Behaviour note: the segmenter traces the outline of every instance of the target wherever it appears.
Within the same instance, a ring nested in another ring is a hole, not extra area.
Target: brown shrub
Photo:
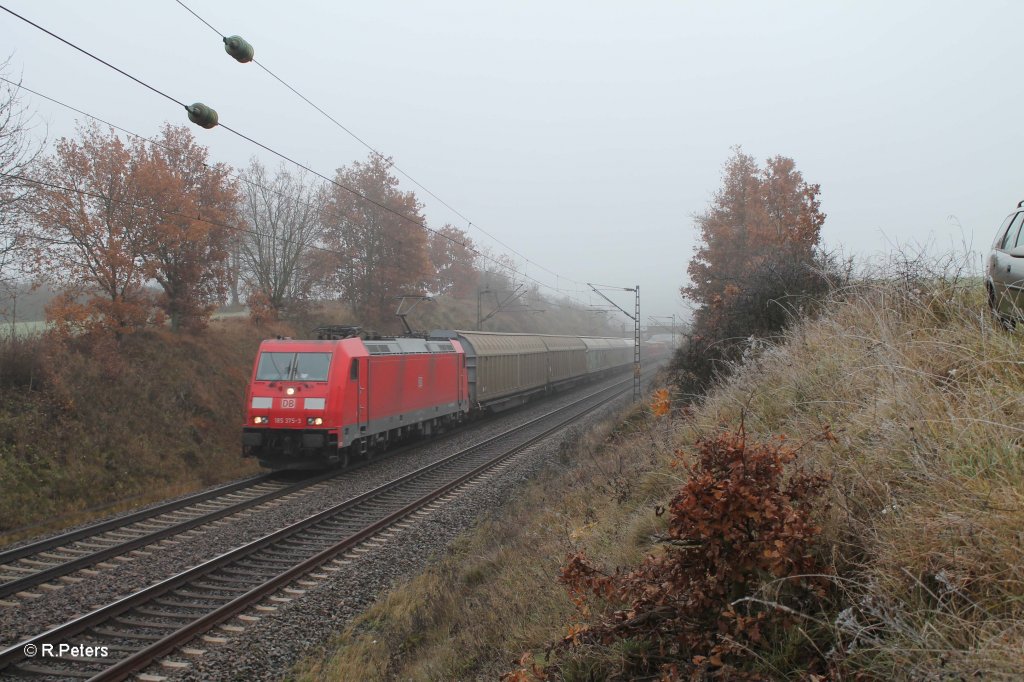
[[[659,673],[672,680],[684,675],[758,679],[758,673],[750,671],[752,662],[774,636],[806,617],[813,621],[822,610],[828,582],[813,550],[820,528],[812,519],[829,477],[789,468],[798,453],[781,438],[767,443],[749,443],[742,428],[696,442],[696,460],[690,464],[680,452],[672,466],[681,466],[689,477],[667,507],[657,511],[669,515],[667,534],[661,538],[661,548],[632,570],[606,573],[581,552],[570,556],[560,577],[584,618],[591,618],[592,608],[601,613],[588,624],[572,627],[561,645],[568,648],[592,645],[610,646],[627,642],[644,653],[621,669],[623,677]],[[817,648],[809,645],[803,653],[807,673],[822,672],[827,665]],[[509,679],[524,680],[552,673],[563,674],[558,664],[549,672],[532,665],[510,674]],[[773,585],[771,601],[757,596],[766,583]]]

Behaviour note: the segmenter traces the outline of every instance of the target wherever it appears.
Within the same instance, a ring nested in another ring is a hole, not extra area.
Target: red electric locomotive
[[[401,338],[366,340],[357,337],[355,328],[328,328],[320,330],[321,340],[268,339],[261,344],[246,398],[247,419],[243,432],[243,455],[257,457],[263,466],[275,469],[320,468],[347,463],[347,455],[385,447],[391,442],[412,435],[427,435],[446,425],[462,421],[469,409],[465,354],[458,339]]]

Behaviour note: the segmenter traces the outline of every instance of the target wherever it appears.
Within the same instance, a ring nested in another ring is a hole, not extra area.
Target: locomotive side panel
[[[367,429],[368,433],[408,426],[412,424],[462,411],[463,407],[460,403],[459,383],[461,358],[457,353],[433,354],[374,355],[369,361],[369,399]]]

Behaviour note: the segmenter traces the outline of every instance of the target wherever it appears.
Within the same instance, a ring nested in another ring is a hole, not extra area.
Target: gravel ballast
[[[301,596],[285,594],[291,601],[274,603],[276,611],[268,613],[247,612],[261,619],[246,626],[245,632],[228,636],[227,643],[194,642],[192,646],[205,650],[202,656],[189,658],[176,654],[171,659],[190,662],[189,668],[173,676],[174,680],[206,680],[217,679],[276,680],[284,678],[302,657],[326,645],[330,639],[396,583],[410,578],[428,566],[433,557],[446,550],[460,534],[470,529],[483,514],[492,513],[510,500],[520,486],[533,477],[557,456],[563,439],[572,437],[566,433],[605,418],[629,401],[628,396],[587,416],[573,425],[519,453],[506,469],[465,491],[439,509],[413,522],[408,528],[398,531],[380,547],[355,558],[312,586]],[[154,668],[150,672],[167,675],[167,670]]]

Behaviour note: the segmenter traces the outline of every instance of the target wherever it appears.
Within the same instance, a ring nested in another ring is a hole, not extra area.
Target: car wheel
[[[987,300],[987,304],[991,313],[1003,328],[1008,331],[1013,331],[1016,326],[1016,320],[1012,317],[1008,317],[1001,314],[998,309],[994,288],[990,284],[986,282]]]

